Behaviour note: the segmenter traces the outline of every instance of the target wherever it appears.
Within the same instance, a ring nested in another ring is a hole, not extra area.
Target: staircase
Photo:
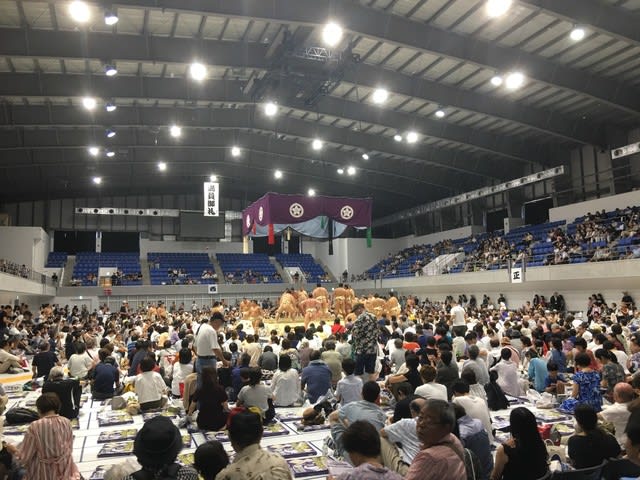
[[[270,264],[274,265],[274,266],[276,270],[280,275],[284,283],[293,283],[293,280],[289,274],[283,269],[281,264],[280,263],[276,261],[275,257],[269,257]]]
[[[149,264],[147,259],[145,258],[141,258],[140,261],[140,265],[142,276],[142,285],[151,285],[151,282],[149,270]]]
[[[338,282],[337,278],[333,275],[332,271],[328,268],[324,262],[319,259],[316,258],[315,260],[324,270],[328,275],[331,282],[333,282],[338,283]]]
[[[75,256],[68,256],[67,261],[64,267],[63,272],[64,270],[63,277],[60,281],[59,286],[70,286],[76,261]]]
[[[226,282],[224,276],[224,272],[223,272],[219,263],[215,257],[214,255],[210,255],[210,260],[214,268],[214,270],[218,277],[218,282],[219,284],[224,283]]]
[[[423,268],[424,274],[428,276],[434,275],[438,275],[442,273],[448,268],[452,267],[456,265],[464,259],[465,254],[461,252],[446,254],[439,256],[433,260]]]

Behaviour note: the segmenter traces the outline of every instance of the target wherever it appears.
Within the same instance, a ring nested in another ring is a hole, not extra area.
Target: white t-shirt
[[[409,419],[404,418],[392,424],[384,427],[384,431],[387,435],[388,439],[391,443],[402,443],[402,448],[400,450],[402,461],[408,464],[411,464],[416,456],[422,448],[421,441],[417,438],[416,427],[416,419],[414,418]]]
[[[466,326],[465,315],[465,310],[461,305],[456,305],[451,308],[450,314],[452,315],[453,319],[453,326]]]
[[[444,385],[434,382],[430,382],[417,387],[415,390],[414,394],[422,397],[426,399],[438,399],[448,401],[447,389]]]
[[[491,417],[489,411],[486,401],[479,397],[465,396],[454,397],[452,401],[457,404],[461,405],[465,410],[467,415],[473,418],[475,418],[481,421],[489,437],[489,442],[493,441]]]
[[[620,446],[624,446],[626,438],[626,434],[624,433],[629,417],[631,413],[628,409],[628,403],[616,403],[604,407],[601,413],[602,417],[607,421],[612,423],[615,427],[615,435]]]
[[[215,356],[213,349],[220,349],[216,332],[214,328],[207,323],[203,323],[199,328],[195,340],[195,347],[198,356]]]

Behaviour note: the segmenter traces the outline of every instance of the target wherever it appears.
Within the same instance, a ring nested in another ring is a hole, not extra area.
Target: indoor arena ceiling
[[[208,176],[217,174],[223,194],[251,201],[268,191],[305,193],[311,186],[320,194],[374,196],[376,216],[527,174],[559,163],[569,149],[588,144],[607,149],[611,135],[637,126],[640,113],[640,0],[513,0],[507,13],[491,18],[491,9],[509,1],[499,0],[124,0],[117,2],[87,2],[90,19],[82,24],[71,16],[71,1],[0,1],[0,171],[4,180],[0,197],[3,201],[91,196],[199,192]],[[333,21],[344,29],[341,41],[327,50],[325,24]],[[191,63],[204,64],[204,80],[191,79]],[[277,102],[278,114],[268,117],[263,109],[268,101]],[[92,111],[83,106],[84,97],[94,97],[98,103]],[[114,25],[105,24],[105,12],[118,15]],[[179,138],[170,136],[171,124],[182,128]],[[90,145],[100,148],[96,157],[87,152]],[[118,70],[114,76],[105,75],[107,65]],[[107,102],[118,107],[106,112]]]

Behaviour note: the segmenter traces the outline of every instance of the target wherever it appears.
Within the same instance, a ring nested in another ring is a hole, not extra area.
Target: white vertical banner
[[[204,182],[204,216],[219,216],[219,183],[209,182]]]
[[[510,272],[510,275],[511,283],[522,283],[524,279],[524,277],[523,279],[524,273],[522,268],[512,268]]]

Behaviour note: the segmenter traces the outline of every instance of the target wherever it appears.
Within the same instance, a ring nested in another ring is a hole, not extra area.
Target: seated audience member
[[[280,455],[268,452],[260,447],[260,443],[263,433],[262,420],[258,414],[248,411],[240,411],[231,415],[229,421],[228,432],[232,447],[236,453],[232,463],[226,467],[216,476],[216,480],[293,480],[292,475],[287,463]]]
[[[529,381],[531,382],[535,390],[541,393],[545,391],[545,382],[547,375],[547,362],[543,359],[539,357],[535,349],[528,349],[525,355],[528,360],[529,358],[528,373]]]
[[[68,360],[67,366],[70,377],[74,377],[82,380],[86,378],[89,371],[92,367],[94,363],[93,359],[87,354],[85,344],[81,342],[76,343],[75,352]]]
[[[354,401],[358,401],[362,399],[362,389],[363,383],[361,378],[354,375],[355,367],[355,361],[350,358],[345,358],[342,362],[342,369],[345,375],[342,379],[338,381],[335,393],[336,398],[342,407],[343,406]]]
[[[272,395],[270,388],[261,383],[261,370],[257,368],[249,368],[241,372],[245,385],[239,392],[236,402],[236,406],[243,406],[247,408],[254,407],[260,408],[265,424],[269,423],[275,416],[275,409],[273,408]]]
[[[279,407],[291,407],[298,403],[301,399],[301,391],[299,375],[297,370],[293,369],[291,358],[287,355],[280,355],[278,369],[274,374],[271,381],[271,390],[274,406]]]
[[[40,419],[30,424],[24,436],[22,443],[17,447],[9,443],[5,443],[5,448],[24,469],[24,474],[23,478],[36,480],[80,480],[82,477],[73,459],[73,430],[68,419],[58,415],[61,405],[60,400],[55,393],[49,392],[42,394],[36,401],[36,406]]]
[[[131,474],[139,470],[140,466],[135,460],[131,459],[127,459],[122,462],[116,465],[112,465],[109,469],[105,471],[103,480],[122,480]]]
[[[449,350],[445,350],[441,352],[440,359],[437,364],[437,371],[436,382],[444,385],[447,389],[447,394],[449,398],[451,395],[451,387],[453,383],[459,379],[459,372],[457,364],[453,357],[453,353]]]
[[[501,351],[501,357],[498,363],[491,368],[491,371],[494,371],[498,373],[498,378],[497,382],[505,394],[515,397],[519,397],[521,394],[521,390],[519,382],[518,366],[515,362],[511,361],[512,354],[512,350],[508,348],[503,348]]]
[[[407,353],[405,359],[405,363],[407,370],[403,373],[392,375],[388,377],[385,383],[394,395],[397,401],[398,399],[398,393],[397,395],[398,386],[404,383],[410,385],[410,393],[414,392],[416,388],[423,384],[418,369],[420,365],[418,357],[412,353]]]
[[[197,388],[191,397],[191,403],[187,413],[192,414],[198,408],[197,424],[199,429],[207,431],[216,431],[221,429],[225,426],[229,412],[228,399],[224,389],[218,382],[217,372],[216,368],[209,366],[203,366],[201,374],[201,386]]]
[[[171,368],[171,374],[172,378],[171,383],[171,395],[176,398],[181,398],[183,394],[185,378],[190,374],[193,373],[192,352],[189,348],[182,348],[178,354],[178,362],[173,364]],[[181,392],[180,384],[182,384],[182,390]]]
[[[480,348],[476,345],[469,345],[468,352],[469,359],[464,362],[462,369],[463,373],[467,369],[471,369],[474,373],[479,384],[483,387],[489,383],[489,374],[485,361],[479,357],[480,353]]]
[[[571,397],[563,401],[559,408],[572,413],[579,404],[587,404],[592,406],[597,413],[602,410],[602,396],[600,392],[600,374],[590,368],[590,357],[585,353],[578,353],[575,358],[575,362],[577,370],[573,377],[573,383]]]
[[[493,469],[494,463],[489,437],[481,421],[468,415],[463,407],[459,403],[454,403],[454,408],[456,415],[457,424],[454,433],[460,440],[465,448],[467,448],[473,452],[478,460],[480,468],[479,474],[476,476],[480,480],[488,480]]]
[[[64,378],[64,371],[62,367],[53,367],[50,373],[47,381],[43,384],[42,393],[52,392],[56,394],[60,400],[59,414],[69,419],[77,418],[79,411],[79,407],[82,390],[78,380],[74,378]]]
[[[417,396],[412,393],[412,386],[408,383],[400,383],[396,389],[397,401],[394,407],[394,413],[392,418],[392,422],[396,422],[403,418],[411,418],[410,404]]]
[[[335,386],[342,377],[342,358],[341,354],[336,351],[336,344],[334,340],[327,340],[324,344],[325,350],[321,354],[321,360],[324,361],[331,371],[332,373],[332,379],[331,377],[332,386]]]
[[[385,466],[402,475],[406,475],[410,464],[421,449],[421,442],[418,438],[416,428],[417,422],[417,418],[426,400],[418,397],[410,403],[411,418],[403,418],[389,425],[387,425],[380,431],[381,441],[381,452],[382,462]]]
[[[548,470],[547,460],[548,456],[546,447],[538,431],[536,419],[532,412],[523,407],[517,407],[510,412],[511,437],[507,442],[499,446],[496,451],[494,469],[490,477],[491,480],[535,480],[544,476]]]
[[[385,413],[378,405],[380,393],[380,387],[374,380],[364,383],[362,390],[362,400],[351,402],[338,410],[333,412],[329,416],[329,420],[331,427],[331,434],[335,447],[334,449],[337,455],[342,455],[343,449],[341,438],[346,428],[346,426],[358,420],[364,420],[374,425],[377,431],[381,430],[385,426],[386,417]]]
[[[555,395],[558,394],[563,394],[565,391],[565,377],[559,373],[558,367],[555,363],[551,361],[547,363],[547,375],[545,378],[545,387],[544,391]]]
[[[482,399],[486,402],[487,401],[485,388],[477,382],[477,380],[474,371],[470,369],[462,370],[461,376],[461,380],[465,381],[469,386],[469,392],[472,397],[477,397]]]
[[[144,478],[154,479],[158,478],[173,478],[183,480],[198,480],[198,473],[193,467],[181,465],[175,462],[183,446],[182,436],[179,429],[167,417],[157,416],[145,422],[143,426],[137,434],[135,439],[133,452],[142,468],[137,472],[128,476],[123,480],[136,480]]]
[[[278,363],[278,359],[277,355],[273,352],[273,348],[267,344],[264,348],[263,353],[259,357],[257,362],[259,367],[263,370],[276,371]]]
[[[466,480],[467,476],[464,458],[464,449],[460,441],[452,433],[456,424],[455,412],[452,405],[445,401],[431,399],[426,402],[417,419],[417,434],[423,445],[423,449],[416,455],[405,476],[405,480]]]
[[[329,477],[330,479],[343,480],[359,480],[363,479],[374,480],[402,480],[402,476],[382,465],[379,460],[381,449],[380,437],[375,427],[367,421],[358,420],[348,426],[342,436],[343,447],[354,467],[352,470],[342,473],[336,477]]]
[[[140,362],[141,373],[133,377],[127,377],[124,382],[126,384],[133,384],[142,411],[159,408],[166,404],[167,398],[165,395],[167,391],[167,387],[162,376],[153,370],[156,366],[155,360],[152,354],[147,354]]]
[[[15,374],[24,372],[25,371],[21,365],[21,361],[17,356],[10,353],[12,346],[12,342],[7,338],[2,338],[0,341],[0,373],[11,373]]]
[[[204,480],[214,480],[217,474],[229,465],[229,460],[228,455],[219,441],[212,440],[198,446],[198,447],[194,453],[194,467]]]
[[[331,371],[325,362],[321,360],[321,352],[313,349],[310,353],[310,361],[308,365],[303,368],[301,376],[301,388],[306,390],[306,394],[311,404],[315,404],[319,397],[325,395],[331,386],[331,381],[332,375]]]
[[[448,400],[447,391],[447,387],[444,385],[436,382],[437,372],[436,368],[430,365],[423,365],[420,370],[420,374],[423,381],[423,384],[417,388],[414,392],[415,395],[428,399],[440,399],[446,401]]]
[[[469,386],[467,382],[463,380],[459,380],[452,385],[453,395],[452,402],[463,407],[468,415],[481,421],[490,440],[493,441],[492,424],[489,409],[485,400],[481,398],[472,396],[469,393]]]
[[[96,400],[104,400],[113,397],[115,391],[120,385],[120,376],[118,368],[115,365],[115,361],[109,354],[107,349],[101,348],[98,353],[100,362],[95,366],[91,388],[92,392],[92,398]]]
[[[615,403],[604,407],[602,411],[598,415],[599,418],[614,425],[616,438],[620,446],[624,447],[625,438],[624,431],[631,413],[628,408],[630,403],[634,398],[633,388],[627,383],[621,382],[614,387],[613,394],[613,399]]]
[[[597,415],[593,407],[587,404],[580,404],[575,409],[576,433],[568,439],[568,455],[574,467],[577,469],[592,467],[602,464],[603,460],[617,457],[620,453],[621,449],[615,437],[601,429],[597,425]]]
[[[50,350],[50,343],[45,341],[42,345],[40,352],[35,355],[32,362],[33,379],[41,377],[47,378],[51,369],[55,366],[61,366],[56,354]]]
[[[623,367],[618,362],[616,355],[612,352],[603,348],[598,350],[597,350],[595,355],[602,365],[601,376],[602,374],[601,386],[606,389],[606,397],[609,401],[613,400],[613,390],[616,384],[625,381],[625,372]]]
[[[626,455],[625,459],[610,462],[603,468],[603,477],[607,480],[618,480],[622,478],[637,478],[640,474],[640,410],[635,410],[630,416],[624,432],[625,436],[625,447]]]

